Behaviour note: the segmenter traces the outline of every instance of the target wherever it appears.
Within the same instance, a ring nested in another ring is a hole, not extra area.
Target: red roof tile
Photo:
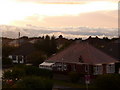
[[[117,60],[113,58],[101,51],[97,49],[91,45],[85,42],[83,43],[75,43],[70,46],[61,52],[49,58],[47,61],[60,62],[76,63],[80,63],[79,61],[80,55],[82,58],[83,63],[96,64],[103,64],[117,62]]]

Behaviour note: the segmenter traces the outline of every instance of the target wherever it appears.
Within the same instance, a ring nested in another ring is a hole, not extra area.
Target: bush
[[[97,89],[102,90],[112,90],[110,89],[120,90],[120,75],[114,74],[105,74],[107,75],[102,75],[97,77],[94,82],[94,85]]]
[[[75,72],[70,72],[69,75],[71,81],[74,82],[78,82],[80,78],[79,73]]]
[[[6,70],[3,74],[2,78],[5,79],[12,79],[12,73],[9,69],[7,72]]]
[[[16,81],[16,78],[18,80],[25,76],[25,71],[23,69],[19,68],[13,68],[12,71],[12,77],[13,81]]]
[[[16,68],[13,68],[15,69],[5,71],[3,74],[3,78],[4,80],[8,80],[13,79],[11,80],[16,81],[17,78],[18,80],[24,76],[25,76],[25,74],[24,70]]]
[[[8,67],[13,65],[11,64],[13,64],[11,59],[10,58],[2,57],[2,64],[3,66],[7,66]]]
[[[28,76],[34,75],[43,77],[47,77],[51,78],[53,75],[52,71],[44,69],[41,69],[37,67],[31,66],[26,66],[25,69],[26,75],[30,75]]]
[[[46,77],[50,77],[50,79],[53,75],[53,72],[49,70],[43,69],[37,68],[39,67],[31,66],[22,65],[18,65],[13,68],[11,69],[16,72],[18,71],[19,72],[17,73],[22,72],[24,76],[24,74],[27,76],[34,76],[32,75],[37,76]],[[20,72],[20,70],[21,70],[21,71]]]
[[[26,77],[16,83],[12,88],[21,88],[27,90],[34,90],[39,88],[41,90],[52,90],[53,84],[53,82],[49,79],[45,79],[40,77],[34,76],[29,76],[31,77]]]
[[[25,79],[26,84],[27,83],[33,83],[35,79],[36,80],[37,80],[37,79],[41,81],[41,84],[44,84],[48,86],[46,87],[51,87],[51,84],[48,83],[51,83],[49,79],[46,79],[38,78],[39,76],[45,78],[52,78],[53,74],[52,71],[43,69],[39,69],[38,67],[31,66],[20,65],[16,66],[12,68],[10,69],[12,70],[8,70],[3,73],[3,77],[2,77],[4,82],[3,85],[4,88],[10,88],[13,84],[18,85],[17,87],[19,87],[19,86],[20,85],[15,83],[19,81],[22,82],[22,81],[20,81],[23,77],[23,79],[24,81]],[[24,78],[25,77],[27,77],[28,75],[29,78]],[[12,82],[9,82],[9,79],[11,81],[12,79]],[[38,81],[36,81],[35,82],[36,84]],[[27,80],[30,82],[26,82]],[[32,82],[29,81],[32,80],[33,80]],[[19,84],[22,85],[22,83]],[[25,82],[23,85],[25,84],[26,85]],[[42,85],[41,88],[43,87]],[[30,80],[30,76],[31,78]],[[26,86],[24,86],[26,87],[28,86]],[[35,77],[32,77],[33,76]]]
[[[41,52],[39,51],[35,51],[37,52],[34,52],[27,56],[28,61],[26,62],[31,63],[35,66],[39,66],[40,63],[44,62],[44,60],[45,60],[47,56]]]

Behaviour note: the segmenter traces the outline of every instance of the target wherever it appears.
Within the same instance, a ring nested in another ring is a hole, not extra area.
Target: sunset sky
[[[120,0],[0,0],[0,24],[3,25],[7,25],[23,27],[30,26],[49,28],[54,28],[54,29],[59,27],[62,28],[67,27],[71,27],[75,28],[78,27],[97,28],[117,28],[118,26],[118,1]]]

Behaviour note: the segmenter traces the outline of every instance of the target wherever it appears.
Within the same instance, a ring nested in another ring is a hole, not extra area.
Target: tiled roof
[[[103,64],[117,62],[117,60],[113,58],[101,51],[97,49],[91,45],[85,42],[80,42],[82,43],[75,43],[70,46],[61,52],[49,58],[47,61],[57,62],[61,62],[76,63],[80,63],[80,59],[78,58],[82,57],[82,59],[83,63],[96,64]]]
[[[29,43],[24,43],[26,44],[22,45],[12,52],[11,55],[25,55],[25,56],[30,54],[35,51],[37,51],[37,50],[34,46],[33,44]]]

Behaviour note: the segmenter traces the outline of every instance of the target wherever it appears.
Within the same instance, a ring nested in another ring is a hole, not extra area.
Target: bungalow
[[[113,58],[110,56],[106,54],[98,49],[94,47],[90,44],[86,42],[78,42],[80,43],[76,42],[78,43],[74,43],[64,50],[57,54],[49,58],[44,63],[44,64],[47,63],[54,63],[54,65],[55,66],[50,66],[53,65],[53,64],[49,65],[50,69],[51,67],[53,71],[62,72],[68,72],[73,71],[78,72],[82,74],[88,74],[95,75],[109,73],[118,73],[119,67],[119,61],[117,59]],[[45,65],[41,64],[39,65],[40,69],[42,65],[42,69],[43,67],[47,69],[48,67],[46,68],[46,64],[45,67],[43,66]]]

